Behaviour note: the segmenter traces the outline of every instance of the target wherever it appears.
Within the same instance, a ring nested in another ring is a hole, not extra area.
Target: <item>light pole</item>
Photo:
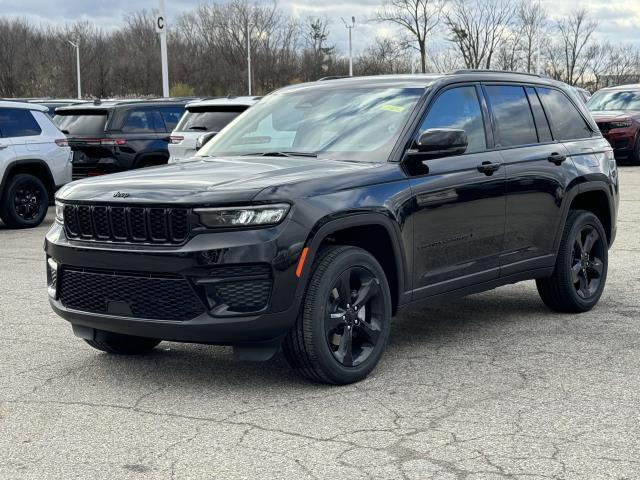
[[[170,95],[169,84],[168,65],[167,42],[166,26],[165,5],[165,0],[160,0],[159,13],[156,19],[156,23],[155,25],[156,31],[160,36],[162,70],[163,97],[167,99]]]
[[[75,43],[70,40],[67,40],[69,44],[73,46],[76,50],[76,59],[77,81],[77,98],[82,100],[81,85],[81,77],[80,64],[80,60],[79,39]]]
[[[251,61],[251,45],[250,24],[247,18],[246,28],[247,46],[247,60],[248,82],[248,95],[251,96],[252,94],[252,84]]]
[[[349,33],[349,76],[352,77],[353,75],[353,68],[352,45],[352,31],[355,26],[355,18],[353,15],[351,18],[352,22],[349,25],[343,17],[342,20]]]

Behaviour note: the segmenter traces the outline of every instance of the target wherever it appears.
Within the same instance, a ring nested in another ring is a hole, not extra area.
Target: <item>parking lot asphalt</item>
[[[603,299],[593,311],[579,316],[550,313],[539,299],[532,281],[401,314],[395,319],[386,355],[370,379],[344,388],[312,384],[292,374],[281,355],[267,363],[234,363],[230,348],[164,343],[153,353],[140,357],[115,357],[95,351],[72,335],[69,325],[50,311],[47,299],[42,243],[52,215],[42,227],[28,231],[0,231],[0,479],[304,479],[308,478],[451,479],[640,479],[640,168],[627,167],[620,170],[622,188],[617,240],[610,254],[609,277]]]

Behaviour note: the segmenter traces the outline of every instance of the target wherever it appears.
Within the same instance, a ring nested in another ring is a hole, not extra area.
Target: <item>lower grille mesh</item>
[[[192,289],[187,280],[179,276],[161,276],[130,274],[121,272],[99,271],[86,271],[66,268],[61,271],[59,282],[59,295],[61,303],[67,308],[91,313],[120,315],[143,319],[185,321],[190,320],[205,312],[204,306]],[[122,314],[122,308],[130,309],[130,313]]]

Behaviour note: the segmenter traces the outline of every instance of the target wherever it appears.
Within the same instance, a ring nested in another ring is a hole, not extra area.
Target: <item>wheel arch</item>
[[[556,251],[559,246],[560,238],[570,212],[570,211],[578,209],[589,211],[596,215],[601,222],[605,230],[609,246],[611,246],[615,238],[615,223],[616,219],[615,208],[615,202],[607,184],[604,182],[598,181],[579,185],[572,189],[565,202],[566,206],[563,217],[562,227],[556,241]]]
[[[406,254],[398,224],[382,213],[360,213],[326,221],[320,220],[313,229],[306,244],[308,251],[301,279],[300,285],[306,289],[311,271],[310,267],[317,257],[317,253],[323,246],[329,244],[357,246],[371,253],[381,265],[387,277],[392,297],[392,311],[394,315],[400,306],[409,301],[409,295],[407,287],[409,280]]]
[[[56,188],[53,176],[46,162],[40,159],[23,159],[21,160],[17,160],[9,164],[5,170],[0,185],[0,192],[4,191],[8,180],[12,177],[19,174],[27,174],[34,175],[42,181],[47,189],[50,200],[52,200],[55,193]]]

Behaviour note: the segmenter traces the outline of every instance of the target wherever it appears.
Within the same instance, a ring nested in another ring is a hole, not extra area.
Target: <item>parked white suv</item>
[[[247,96],[243,97],[229,97],[195,101],[187,104],[185,108],[186,110],[170,137],[169,150],[170,156],[169,163],[174,163],[186,160],[193,160],[197,150],[205,144],[218,133],[228,124],[243,112],[256,103],[260,97]]]
[[[52,122],[47,114],[47,108],[39,105],[0,100],[0,218],[7,226],[15,228],[28,228],[37,226],[45,219],[49,204],[58,188],[71,181],[72,170],[71,159],[71,150],[66,137]]]

